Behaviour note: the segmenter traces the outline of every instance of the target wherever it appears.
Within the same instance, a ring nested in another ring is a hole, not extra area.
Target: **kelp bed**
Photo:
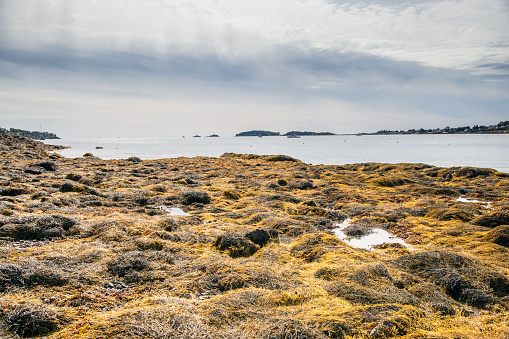
[[[59,148],[19,137],[0,136],[0,337],[5,338],[32,337],[55,338],[474,338],[509,338],[509,194],[509,175],[490,169],[465,167],[442,168],[421,164],[387,164],[371,163],[335,166],[312,166],[290,157],[225,154],[219,158],[202,158],[102,160],[90,154],[76,159],[64,158],[53,152]],[[409,248],[399,244],[380,244],[372,250],[354,248],[334,236],[333,229],[348,217],[352,220],[345,233],[355,238],[379,227],[405,240]],[[181,208],[189,216],[169,215],[168,208]]]

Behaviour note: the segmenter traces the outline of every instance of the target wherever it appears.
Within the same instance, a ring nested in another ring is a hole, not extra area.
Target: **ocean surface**
[[[217,157],[227,152],[267,155],[278,154],[288,155],[310,164],[332,164],[337,165],[370,162],[395,163],[423,163],[442,167],[463,166],[486,167],[509,173],[509,134],[486,135],[466,134],[464,135],[402,135],[380,136],[370,135],[304,136],[300,138],[272,137],[222,137],[154,138],[97,138],[46,140],[45,143],[62,145],[72,147],[58,152],[65,157],[80,157],[85,153],[90,153],[103,159],[123,159],[135,156],[146,159],[170,158],[204,156]]]

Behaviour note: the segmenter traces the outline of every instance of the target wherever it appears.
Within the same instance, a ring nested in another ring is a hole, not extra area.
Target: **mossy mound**
[[[500,225],[509,225],[509,212],[503,210],[501,211],[494,211],[480,216],[471,221],[476,225],[494,228]]]
[[[495,228],[488,232],[484,238],[484,240],[491,242],[504,247],[509,247],[509,225],[504,225],[496,227]]]

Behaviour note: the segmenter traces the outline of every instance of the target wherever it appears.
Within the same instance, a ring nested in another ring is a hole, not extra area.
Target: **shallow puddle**
[[[406,243],[403,239],[395,237],[390,233],[384,230],[377,228],[371,230],[373,232],[359,238],[355,238],[347,236],[343,231],[346,227],[348,227],[352,219],[348,218],[341,223],[336,225],[338,226],[333,230],[334,234],[343,241],[347,243],[352,247],[361,248],[372,250],[374,245],[380,245],[386,243],[398,243],[403,245],[410,249],[412,247]]]
[[[165,211],[171,216],[190,216],[189,214],[185,212],[181,209],[180,208],[172,207],[161,206],[160,208]]]
[[[456,199],[457,202],[468,203],[475,203],[483,205],[487,208],[491,208],[491,202],[479,201],[479,200],[463,197],[458,197],[460,198]]]

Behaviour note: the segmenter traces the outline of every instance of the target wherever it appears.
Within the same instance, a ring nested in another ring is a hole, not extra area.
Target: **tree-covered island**
[[[0,135],[8,135],[21,136],[37,140],[54,139],[61,139],[53,133],[48,132],[36,131],[29,131],[20,129],[12,128],[8,129],[2,128],[0,126]]]
[[[448,126],[444,128],[428,129],[410,129],[406,131],[400,130],[402,131],[383,130],[373,133],[359,133],[362,135],[383,135],[406,134],[484,134],[502,134],[509,133],[509,121],[504,121],[494,125],[490,125],[486,126],[482,125],[475,125],[472,127],[469,126],[452,128]]]
[[[256,136],[260,137],[267,136],[310,136],[331,135],[335,135],[334,133],[328,132],[321,132],[299,131],[291,131],[284,134],[280,134],[280,132],[274,132],[262,130],[253,130],[251,131],[242,132],[235,135],[238,136]]]

